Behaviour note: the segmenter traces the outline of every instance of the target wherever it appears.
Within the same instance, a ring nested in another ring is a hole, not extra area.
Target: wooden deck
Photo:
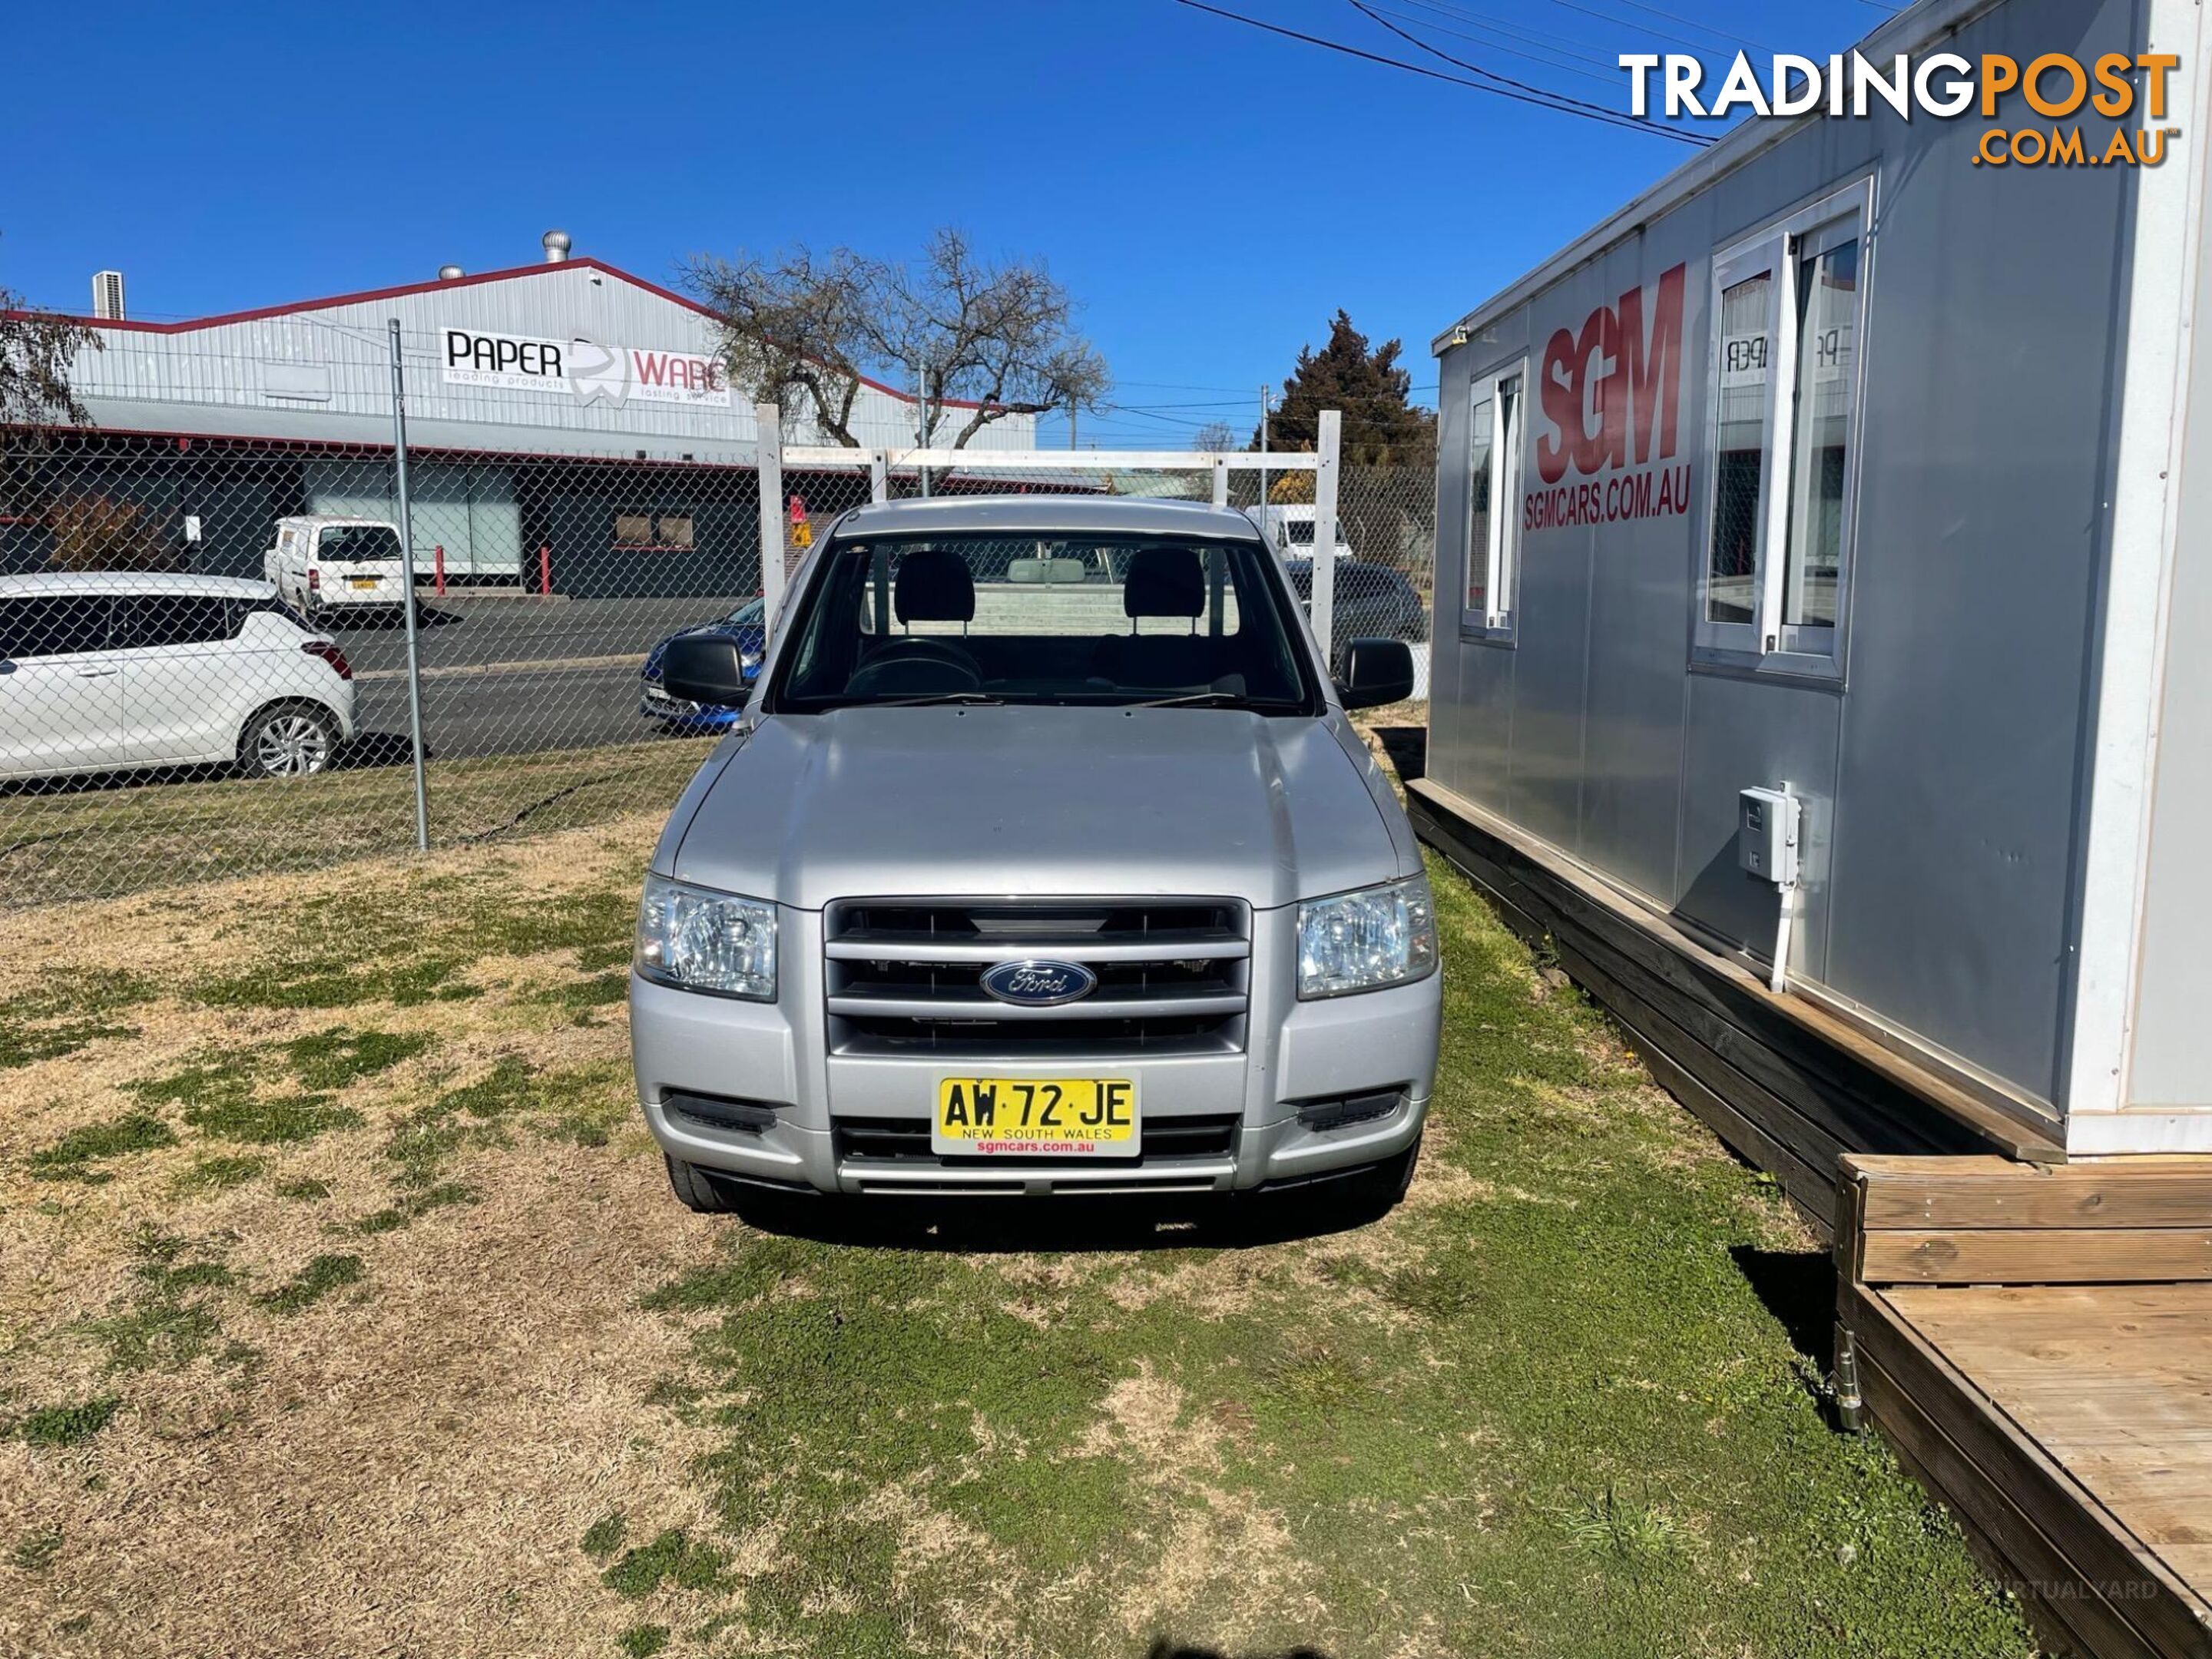
[[[2040,1171],[2001,1159],[1861,1157],[1847,1159],[1838,1222],[1839,1376],[1847,1348],[1866,1407],[1923,1480],[1949,1504],[1990,1565],[2021,1593],[2047,1638],[2097,1656],[2212,1656],[2212,1160],[2116,1160]]]

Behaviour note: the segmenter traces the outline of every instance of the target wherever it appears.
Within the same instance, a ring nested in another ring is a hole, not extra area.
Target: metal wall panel
[[[1808,800],[1808,864],[1793,956],[1796,972],[2039,1100],[2057,1099],[2089,653],[2102,546],[2104,442],[2127,268],[2125,169],[1976,167],[1978,119],[1903,121],[1884,113],[1802,126],[1509,310],[1471,319],[1478,338],[1444,354],[1443,394],[1455,399],[1495,359],[1480,337],[1498,326],[1525,331],[1535,359],[1544,340],[1678,263],[1686,264],[1680,457],[1694,464],[1691,514],[1526,536],[1517,648],[1466,645],[1432,769],[1442,781],[1725,938],[1771,949],[1775,896],[1735,869],[1736,792],[1785,781]],[[1711,483],[1704,440],[1713,252],[1873,167],[1876,181],[1863,377],[1865,410],[1845,682],[1820,684],[1689,668],[1689,640]],[[1946,44],[1963,55],[2129,49],[2140,32],[2125,0],[2008,0]],[[1446,444],[1444,497],[1463,503],[1464,444]],[[1491,776],[1503,765],[1512,780],[1502,805]],[[1468,672],[1504,656],[1510,673]],[[2083,123],[2093,149],[2110,126]]]

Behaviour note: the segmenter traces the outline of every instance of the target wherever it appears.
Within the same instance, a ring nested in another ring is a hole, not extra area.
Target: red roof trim
[[[716,314],[696,301],[589,256],[574,256],[560,262],[544,262],[446,280],[437,279],[175,322],[155,322],[45,313],[82,326],[120,331],[173,335],[235,324],[270,319],[348,305],[368,303],[544,274],[576,267],[599,271],[713,320]],[[914,403],[914,396],[864,375],[858,377],[861,384],[904,403]],[[981,406],[972,400],[943,399],[943,407],[972,409]]]

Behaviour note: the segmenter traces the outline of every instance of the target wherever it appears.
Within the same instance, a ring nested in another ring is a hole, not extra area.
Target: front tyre
[[[319,775],[329,769],[339,739],[337,722],[327,711],[307,705],[290,704],[263,709],[252,717],[242,730],[238,750],[240,765],[249,775],[272,778],[300,778]]]
[[[713,1182],[698,1166],[664,1155],[672,1191],[678,1200],[690,1211],[703,1214],[734,1214],[737,1207],[727,1195],[726,1190]]]
[[[1418,1135],[1413,1142],[1395,1155],[1344,1182],[1341,1197],[1346,1212],[1358,1224],[1380,1218],[1402,1201],[1412,1184],[1421,1148],[1421,1139]]]

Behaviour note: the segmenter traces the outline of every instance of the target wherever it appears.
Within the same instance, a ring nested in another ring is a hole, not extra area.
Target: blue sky
[[[41,305],[84,310],[94,268],[124,269],[135,316],[192,316],[429,277],[449,259],[476,271],[533,260],[543,229],[561,225],[584,252],[660,282],[685,254],[806,241],[896,256],[945,222],[962,224],[986,251],[1042,255],[1085,304],[1084,323],[1115,372],[1117,410],[1084,423],[1086,442],[1176,444],[1212,416],[1250,424],[1260,381],[1277,381],[1340,305],[1373,337],[1404,337],[1419,386],[1433,380],[1425,343],[1435,331],[1691,154],[1683,145],[1544,112],[1276,38],[1161,0],[872,0],[599,7],[539,0],[529,5],[19,7],[8,25],[13,58],[53,72],[15,76],[0,121],[0,151],[18,161],[0,193],[0,283]],[[1618,52],[1699,48],[1723,64],[1738,43],[1824,55],[1857,40],[1891,10],[1872,0],[1371,0],[1446,52],[1625,110]],[[1226,8],[1398,58],[1435,63],[1340,0],[1218,0]]]

